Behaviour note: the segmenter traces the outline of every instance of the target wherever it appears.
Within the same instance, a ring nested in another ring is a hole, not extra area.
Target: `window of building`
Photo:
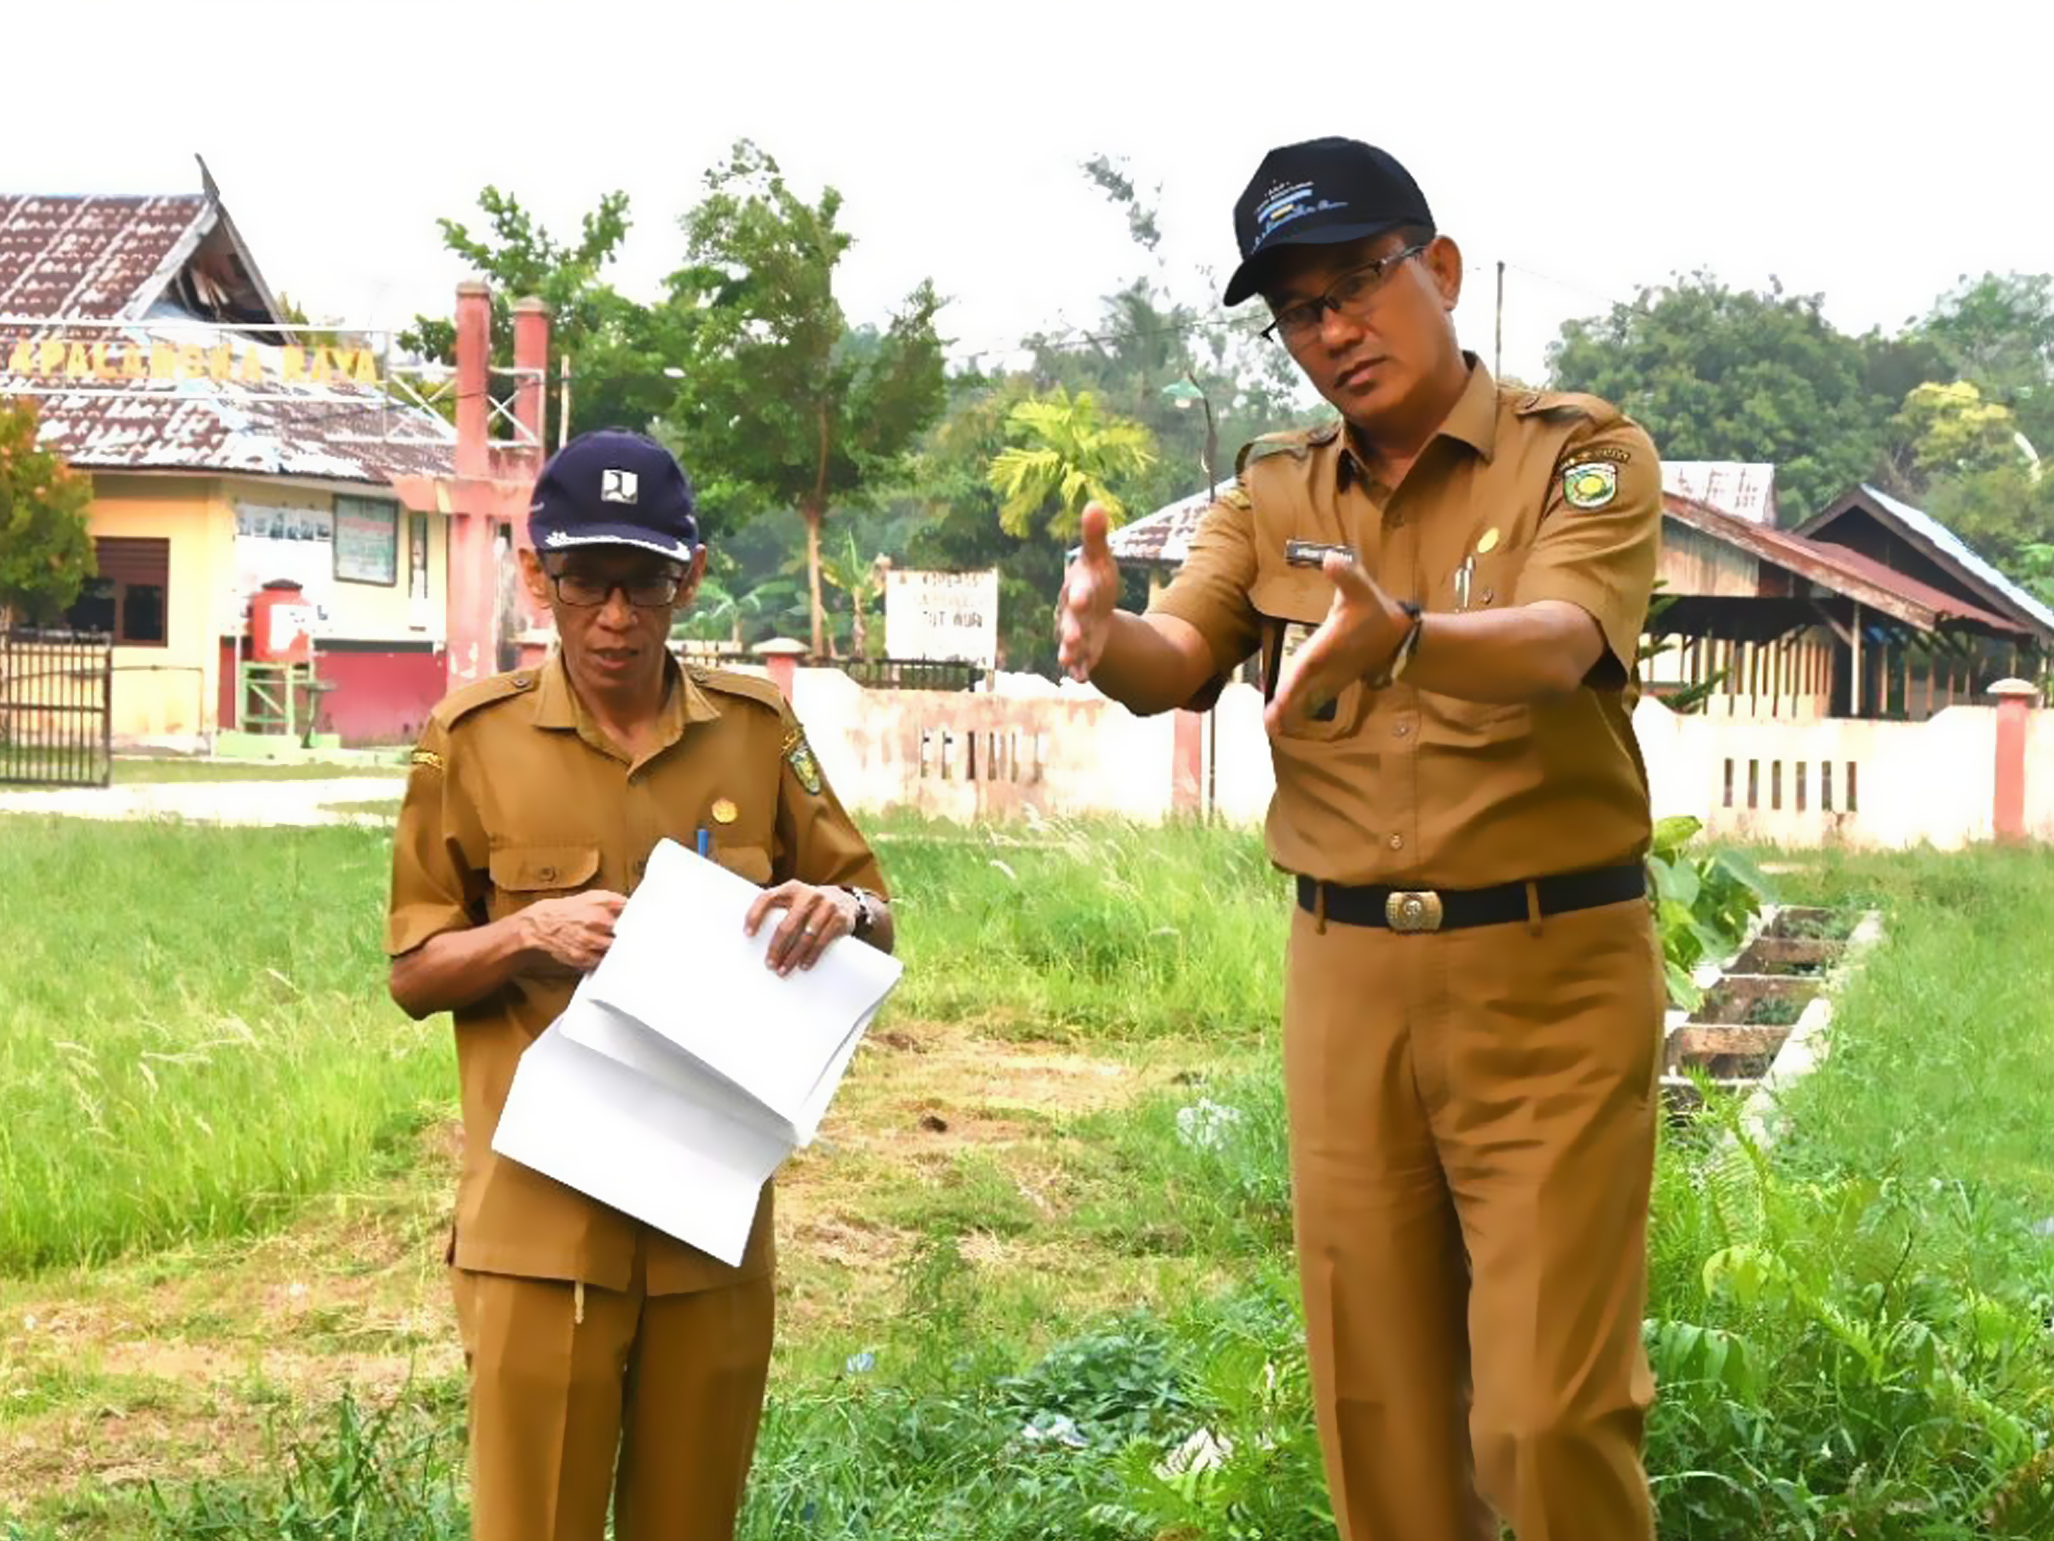
[[[168,642],[168,590],[169,540],[164,538],[108,538],[95,540],[97,576],[88,581],[66,616],[67,625],[76,630],[110,635],[117,644],[161,646]]]

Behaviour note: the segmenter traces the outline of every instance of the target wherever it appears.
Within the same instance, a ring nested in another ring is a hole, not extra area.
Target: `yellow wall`
[[[93,537],[158,537],[170,541],[165,646],[118,646],[114,651],[112,731],[117,740],[184,739],[213,729],[218,688],[218,639],[225,598],[224,573],[233,541],[233,522],[219,496],[219,484],[208,477],[96,476],[88,529]]]
[[[237,523],[238,506],[318,510],[333,515],[334,494],[288,481],[140,473],[95,475],[89,527],[93,537],[156,537],[170,540],[165,646],[116,647],[112,733],[119,742],[164,741],[184,746],[219,729],[221,639],[246,634]],[[447,517],[429,514],[429,588],[425,606],[410,601],[411,518],[403,506],[399,513],[398,580],[393,586],[330,581],[323,596],[330,610],[325,636],[356,642],[441,643],[446,632]],[[306,558],[332,572],[332,552],[310,542]]]
[[[437,512],[428,514],[429,545],[428,596],[425,605],[416,606],[410,599],[411,513],[402,506],[398,518],[397,582],[390,586],[332,579],[333,548],[316,555],[325,576],[317,595],[329,610],[324,635],[349,641],[442,642],[446,633],[447,517]],[[230,478],[222,483],[232,531],[236,507],[296,509],[333,514],[336,497],[329,491],[309,489],[289,482]],[[365,487],[362,496],[379,497],[378,489]]]

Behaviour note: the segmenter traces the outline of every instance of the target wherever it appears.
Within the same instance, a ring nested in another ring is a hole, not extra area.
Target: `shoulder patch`
[[[1561,475],[1565,500],[1573,507],[1587,510],[1601,508],[1612,502],[1617,493],[1618,477],[1617,466],[1609,460],[1581,460],[1565,467]]]
[[[480,708],[527,693],[533,689],[538,679],[534,671],[523,670],[510,673],[494,675],[459,688],[442,699],[433,710],[432,717],[446,728]]]
[[[823,782],[817,761],[802,729],[795,724],[785,740],[784,755],[796,778],[809,794],[819,797],[823,790]]]
[[[1579,459],[1611,461],[1621,465],[1630,463],[1632,457],[1630,451],[1620,446],[1605,444],[1578,447],[1575,453]]]
[[[445,769],[445,763],[441,755],[434,751],[416,748],[410,755],[410,769],[427,769],[440,773]]]
[[[782,716],[789,717],[789,707],[782,693],[773,681],[765,677],[740,672],[693,665],[687,668],[695,683],[708,690],[750,700],[773,709]]]
[[[1244,484],[1238,480],[1218,495],[1215,502],[1243,512],[1252,511],[1252,499]]]

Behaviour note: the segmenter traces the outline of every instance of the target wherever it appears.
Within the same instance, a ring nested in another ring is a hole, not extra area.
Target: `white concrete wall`
[[[958,819],[1105,814],[1153,822],[1172,813],[1175,714],[1139,718],[1089,688],[1067,687],[1026,695],[923,691],[867,691],[836,669],[801,669],[796,676],[794,704],[827,775],[847,804],[868,810],[907,806]],[[1655,815],[1694,815],[1716,836],[1764,840],[1800,847],[1836,842],[1891,849],[1930,843],[1943,850],[1993,838],[1996,711],[1991,707],[1950,707],[1923,724],[1835,720],[1754,721],[1676,714],[1655,700],[1643,699],[1633,721],[1649,771]],[[1260,824],[1274,791],[1274,775],[1258,690],[1238,683],[1224,690],[1209,726],[1211,813],[1232,825]],[[2028,740],[2027,821],[2031,833],[2054,841],[2054,712],[2035,713]]]
[[[1655,814],[1695,816],[1714,834],[1805,846],[1833,841],[1894,849],[1926,843],[1945,850],[1993,837],[1995,708],[1950,707],[1923,724],[1830,719],[1785,723],[1679,716],[1651,699],[1642,700],[1633,721],[1648,767]],[[2054,808],[2054,743],[2050,741],[2042,775],[2027,780],[2040,783]]]
[[[1213,794],[1215,814],[1227,822],[1246,825],[1261,823],[1266,817],[1275,786],[1274,764],[1263,718],[1262,693],[1251,685],[1236,683],[1225,687],[1213,715]]]

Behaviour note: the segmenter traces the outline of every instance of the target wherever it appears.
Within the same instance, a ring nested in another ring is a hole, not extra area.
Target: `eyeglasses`
[[[1412,245],[1343,274],[1319,298],[1294,303],[1277,312],[1271,325],[1259,335],[1295,348],[1316,334],[1322,326],[1325,311],[1330,309],[1355,321],[1366,319],[1375,296],[1386,279],[1404,261],[1426,250],[1426,243]]]
[[[629,605],[641,608],[664,608],[674,604],[683,586],[683,575],[673,572],[655,576],[640,575],[624,580],[610,579],[576,570],[546,573],[558,602],[574,608],[598,608],[608,603],[616,589],[624,595]]]

